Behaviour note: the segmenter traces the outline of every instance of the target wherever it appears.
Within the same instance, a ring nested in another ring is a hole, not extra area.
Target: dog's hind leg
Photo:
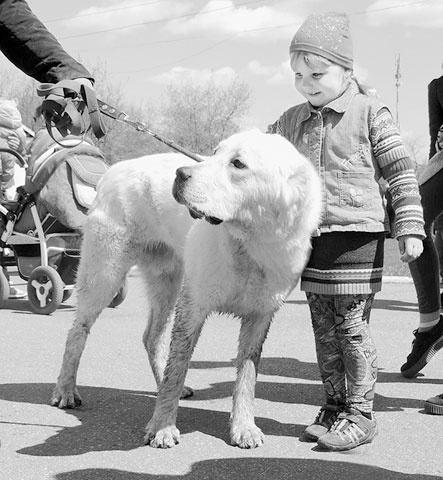
[[[180,290],[183,275],[182,271],[183,267],[182,260],[170,251],[157,248],[144,257],[143,261],[137,264],[144,279],[148,297],[147,323],[142,340],[147,353],[157,386],[161,384],[168,356],[169,346],[169,336],[174,316],[174,310]],[[192,389],[185,386],[183,390],[181,398],[186,398],[193,395]]]
[[[201,331],[205,317],[202,312],[193,312],[188,300],[180,298],[173,329],[169,356],[162,383],[160,386],[153,415],[146,427],[146,434],[144,438],[144,443],[156,448],[169,448],[180,442],[180,432],[175,426],[180,395],[183,390],[185,378],[188,370],[191,357]]]
[[[254,448],[262,445],[264,441],[264,437],[262,431],[255,425],[253,409],[256,379],[263,345],[271,323],[272,317],[270,316],[260,317],[253,316],[242,319],[239,339],[239,347],[237,361],[237,376],[233,394],[233,406],[230,420],[231,424],[230,433],[232,445],[237,445],[242,448]]]
[[[74,408],[82,403],[76,384],[77,372],[82,354],[84,350],[87,338],[92,327],[102,310],[107,307],[121,286],[135,258],[134,248],[130,247],[129,242],[118,241],[118,235],[112,235],[108,237],[106,242],[101,241],[94,232],[97,225],[92,224],[92,219],[89,223],[90,229],[86,231],[83,242],[80,262],[76,281],[77,299],[76,317],[67,337],[61,370],[51,400],[51,405],[61,408]]]

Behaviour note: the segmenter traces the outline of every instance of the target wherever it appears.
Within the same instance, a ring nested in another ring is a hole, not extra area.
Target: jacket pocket
[[[376,199],[379,195],[378,192],[378,186],[370,171],[352,172],[338,171],[338,184],[339,202],[340,206],[344,207],[367,210],[373,206]]]

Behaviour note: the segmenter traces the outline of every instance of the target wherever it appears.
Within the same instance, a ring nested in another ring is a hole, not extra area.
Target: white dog
[[[76,320],[68,335],[62,368],[51,402],[61,408],[74,407],[82,402],[75,385],[78,365],[91,326],[119,289],[130,267],[137,263],[145,279],[149,303],[148,322],[143,338],[157,383],[160,387],[154,414],[146,429],[145,443],[158,447],[170,447],[179,442],[179,433],[175,425],[179,396],[190,393],[183,385],[192,353],[205,319],[213,311],[230,313],[242,319],[231,422],[231,442],[245,448],[262,445],[264,435],[255,425],[252,411],[257,369],[263,343],[274,315],[298,281],[310,253],[310,238],[318,223],[321,209],[320,182],[312,165],[283,137],[261,133],[255,130],[234,135],[221,143],[213,156],[198,164],[178,154],[158,155],[117,164],[106,173],[99,186],[96,200],[87,220],[77,281],[78,303]],[[183,277],[183,257],[185,276],[177,306],[169,357],[163,381],[166,351],[166,328],[173,311]],[[175,197],[185,208],[174,200],[171,193],[173,182]],[[194,222],[191,217],[208,220]]]
[[[232,136],[220,144],[214,156],[202,163],[178,169],[174,187],[174,195],[177,201],[187,206],[193,216],[205,218],[209,222],[198,222],[191,229],[186,242],[185,255],[185,276],[177,307],[168,362],[159,391],[153,416],[146,428],[145,442],[155,447],[170,447],[179,442],[179,432],[175,426],[178,403],[193,350],[207,315],[214,311],[232,314],[240,318],[241,323],[237,361],[237,378],[233,396],[233,407],[231,417],[231,443],[244,448],[258,447],[263,443],[263,433],[254,423],[253,402],[257,370],[263,344],[274,315],[298,281],[308,259],[311,245],[310,239],[319,222],[321,203],[320,181],[312,165],[284,138],[252,131]]]

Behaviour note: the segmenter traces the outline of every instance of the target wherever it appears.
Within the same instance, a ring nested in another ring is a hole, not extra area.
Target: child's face
[[[341,95],[346,88],[347,84],[347,74],[345,69],[341,66],[334,64],[328,64],[320,62],[316,62],[309,66],[305,61],[303,55],[299,55],[291,64],[295,74],[295,88],[315,107],[320,107],[324,106]]]

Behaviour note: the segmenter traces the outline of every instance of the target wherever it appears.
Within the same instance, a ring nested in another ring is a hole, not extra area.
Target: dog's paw
[[[82,404],[82,399],[76,388],[68,390],[61,389],[60,387],[56,386],[53,393],[50,403],[52,406],[56,406],[61,409],[65,409],[76,408]]]
[[[246,449],[250,448],[254,448],[262,446],[264,442],[264,436],[261,430],[255,425],[249,426],[244,426],[231,429],[231,444]]]
[[[180,398],[183,399],[184,399],[192,397],[194,394],[194,392],[192,388],[185,386],[184,385]]]
[[[146,434],[144,438],[144,444],[148,445],[154,448],[169,448],[173,447],[180,442],[180,432],[174,425],[165,427],[161,429],[157,430],[151,428],[149,424],[146,428]]]

